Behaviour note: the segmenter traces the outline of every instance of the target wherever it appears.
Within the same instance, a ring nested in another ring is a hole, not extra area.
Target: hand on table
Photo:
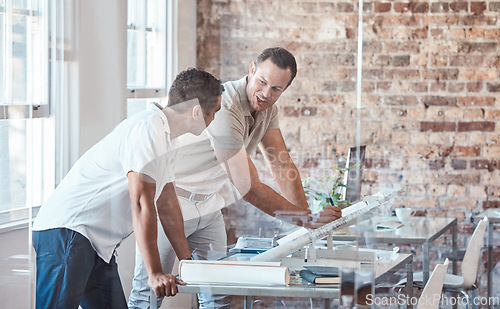
[[[168,274],[160,273],[149,277],[148,284],[155,293],[158,298],[166,296],[174,296],[178,293],[177,284],[182,285],[186,285],[186,283],[180,279],[175,277],[174,275]]]

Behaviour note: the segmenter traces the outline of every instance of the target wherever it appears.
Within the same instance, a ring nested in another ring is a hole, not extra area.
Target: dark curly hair
[[[268,48],[262,51],[261,54],[257,57],[256,62],[257,67],[261,63],[268,59],[269,59],[277,66],[282,69],[290,69],[291,73],[291,79],[287,85],[290,85],[297,73],[297,64],[294,56],[287,50],[281,47],[271,47],[273,48]]]
[[[176,77],[170,88],[168,95],[168,101],[167,106],[173,106],[197,98],[204,113],[207,114],[215,107],[218,101],[218,97],[222,94],[224,88],[220,81],[211,74],[202,70],[194,68],[190,68],[179,73]]]

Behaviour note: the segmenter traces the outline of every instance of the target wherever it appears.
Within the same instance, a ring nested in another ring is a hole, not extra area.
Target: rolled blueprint
[[[324,237],[331,231],[335,230],[353,222],[361,215],[370,211],[393,198],[402,193],[402,190],[398,189],[385,189],[371,196],[364,197],[363,201],[357,203],[342,210],[342,217],[319,228],[310,230],[306,233],[298,234],[296,238],[290,239],[285,243],[281,243],[277,246],[251,258],[251,262],[262,261],[279,261],[284,257],[315,241]]]
[[[238,261],[215,261],[193,260],[181,260],[179,264],[179,275],[182,280],[189,284],[224,284],[257,285],[288,285],[290,281],[290,274],[288,268],[282,265],[278,262],[260,262]]]

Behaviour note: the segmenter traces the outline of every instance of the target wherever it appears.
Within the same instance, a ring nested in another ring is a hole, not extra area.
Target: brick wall
[[[263,48],[281,45],[294,53],[298,62],[298,76],[278,102],[281,113],[281,128],[288,147],[303,177],[333,174],[333,164],[343,165],[348,147],[356,144],[356,125],[359,114],[361,119],[360,142],[367,145],[367,165],[364,171],[362,193],[370,194],[389,184],[406,190],[405,196],[395,201],[390,207],[406,206],[418,209],[420,214],[430,216],[456,216],[459,220],[460,245],[464,246],[472,227],[470,218],[485,208],[500,208],[500,1],[366,1],[363,10],[363,53],[362,106],[358,111],[356,100],[356,77],[358,26],[358,1],[334,1],[198,0],[197,65],[214,73],[224,81],[239,78],[248,72],[248,64]],[[259,222],[268,220],[248,206],[227,210],[228,227],[233,238],[252,231],[247,227],[250,216]],[[258,154],[255,160],[265,179],[270,177],[261,158]]]

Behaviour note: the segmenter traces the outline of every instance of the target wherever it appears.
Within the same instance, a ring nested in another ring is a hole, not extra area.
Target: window
[[[167,41],[172,42],[167,32],[167,13],[171,12],[175,9],[174,5],[176,1],[148,0],[128,0],[128,8],[127,21],[128,25],[127,36],[127,86],[130,91],[129,99],[127,101],[127,116],[141,110],[145,109],[149,102],[156,102],[163,105],[166,98],[167,73],[168,73],[167,67],[170,67],[170,63],[167,63]]]
[[[56,180],[56,123],[54,113],[59,95],[53,88],[59,71],[59,66],[63,57],[59,49],[57,38],[61,37],[56,22],[58,18],[54,15],[60,15],[56,8],[62,7],[61,0],[0,0],[0,73],[0,224],[10,221],[27,218],[29,209],[42,203],[54,189]]]

